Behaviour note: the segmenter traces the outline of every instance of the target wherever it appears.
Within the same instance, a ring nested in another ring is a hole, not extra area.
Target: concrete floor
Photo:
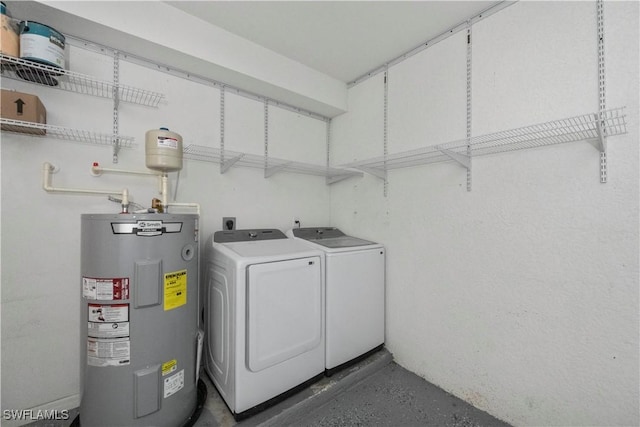
[[[202,377],[208,389],[208,398],[199,418],[192,427],[353,427],[359,426],[396,427],[430,426],[435,427],[509,427],[509,425],[474,407],[428,382],[396,364],[388,351],[384,349],[350,367],[324,378],[275,405],[249,418],[236,422],[228,408],[207,376]],[[70,412],[71,418],[67,421],[40,421],[29,424],[28,427],[69,427],[77,413],[77,408]]]
[[[255,426],[266,427],[285,426],[308,427],[387,426],[391,427],[414,426],[463,427],[481,427],[488,426],[505,427],[509,425],[474,407],[428,382],[393,362],[391,354],[385,349],[353,366],[335,374],[329,378],[325,378],[274,406],[249,418],[236,423],[227,407],[206,375],[205,379],[208,389],[208,398],[202,413],[194,427],[246,427]]]

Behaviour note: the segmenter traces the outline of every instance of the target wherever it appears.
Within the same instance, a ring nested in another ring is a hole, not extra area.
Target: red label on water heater
[[[88,299],[99,300],[129,300],[129,278],[95,278],[83,277],[83,297]]]

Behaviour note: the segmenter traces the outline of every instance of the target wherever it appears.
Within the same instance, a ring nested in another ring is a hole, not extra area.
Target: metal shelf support
[[[269,141],[269,100],[264,98],[264,159],[265,179],[267,176],[267,171],[269,168],[269,157],[268,153]]]
[[[229,159],[230,160],[225,159],[225,87],[221,85],[220,90],[220,150],[221,154],[220,169],[220,173],[223,174],[240,159],[240,157]]]
[[[326,131],[326,162],[325,164],[328,169],[330,166],[330,161],[331,139],[331,119],[327,119],[325,127]],[[326,178],[326,184],[328,185],[333,183],[338,181],[332,181],[332,177],[328,176]]]
[[[388,66],[387,66],[384,73],[384,91],[383,132],[383,153],[385,160],[388,155],[388,105],[389,73]],[[386,162],[382,170],[383,176],[383,193],[384,197],[388,197],[388,175],[387,173]]]
[[[599,107],[597,120],[596,120],[598,128],[600,157],[600,183],[607,183],[607,167],[606,132],[604,112],[606,111],[605,61],[604,42],[604,10],[603,0],[596,0],[597,16],[597,29],[598,51],[598,71],[599,93]]]
[[[467,169],[468,173],[471,168],[471,157],[463,154],[457,153],[448,149],[443,148],[439,147],[436,147],[438,150]]]
[[[112,94],[113,102],[113,132],[114,136],[113,143],[113,163],[118,164],[118,156],[120,148],[120,141],[117,136],[119,133],[119,102],[120,98],[119,93],[119,54],[116,50],[113,55],[113,96]]]
[[[348,174],[340,175],[335,175],[327,176],[326,178],[326,182],[328,185],[347,179],[353,176],[354,176],[353,172]]]
[[[383,181],[386,180],[387,176],[386,170],[384,168],[372,167],[357,165],[358,166],[353,166],[353,168],[360,170],[374,176],[383,180]]]
[[[596,125],[598,137],[593,139],[594,145],[601,153],[606,153],[607,146],[607,142],[604,127],[604,120],[601,114],[597,114],[599,115],[594,115],[594,121]]]
[[[220,173],[223,174],[226,172],[244,156],[244,154],[240,154],[236,156],[235,156],[230,159],[226,159],[221,161],[220,166]]]
[[[466,127],[467,149],[466,156],[468,165],[466,165],[467,191],[471,191],[472,182],[471,165],[471,149],[472,127],[472,34],[471,21],[467,21],[467,28],[466,77]],[[454,160],[461,161],[454,158]],[[444,153],[450,156],[450,154]]]
[[[285,163],[278,165],[274,166],[270,166],[265,169],[265,173],[264,174],[265,178],[269,178],[270,177],[276,173],[285,170],[289,164],[290,163]]]

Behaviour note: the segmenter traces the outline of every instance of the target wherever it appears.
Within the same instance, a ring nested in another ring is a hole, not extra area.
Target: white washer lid
[[[223,243],[223,245],[243,257],[254,257],[277,256],[287,255],[306,256],[314,256],[319,254],[306,244],[298,240],[290,239],[276,239],[274,240],[252,241]]]
[[[344,236],[342,237],[329,238],[315,239],[308,239],[308,241],[330,248],[341,248],[361,246],[372,245],[376,243],[370,241],[350,236]]]

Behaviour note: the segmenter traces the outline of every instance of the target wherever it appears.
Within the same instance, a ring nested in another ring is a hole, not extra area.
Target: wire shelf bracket
[[[344,173],[330,174],[329,173],[326,177],[326,181],[327,185],[328,185],[356,176],[363,176],[363,174],[359,172],[348,171]]]
[[[590,141],[597,150],[601,152],[606,152],[607,148],[607,141],[605,131],[605,127],[604,119],[598,115],[595,115],[594,121],[595,121],[597,128],[598,137],[591,140]]]
[[[436,146],[437,149],[444,154],[464,167],[468,170],[472,169],[471,168],[471,157],[467,155],[463,154],[457,153],[448,149]]]
[[[268,178],[277,173],[285,170],[290,163],[291,162],[286,162],[288,163],[281,164],[274,166],[269,166],[265,168],[264,174],[265,178]]]
[[[244,154],[239,154],[227,160],[221,160],[220,163],[220,173],[223,174],[226,172],[234,165],[244,157]]]
[[[156,107],[165,100],[165,95],[160,93],[145,90],[117,83],[100,80],[91,76],[22,59],[0,53],[0,68],[2,77],[82,94],[87,95],[106,98],[114,98],[115,93],[119,101],[152,107]]]
[[[345,167],[351,167],[355,169],[359,170],[383,180],[383,181],[387,179],[387,175],[386,171],[390,168],[385,168],[383,164],[381,167],[377,166],[369,166],[357,164],[352,164],[348,165],[345,165]]]

